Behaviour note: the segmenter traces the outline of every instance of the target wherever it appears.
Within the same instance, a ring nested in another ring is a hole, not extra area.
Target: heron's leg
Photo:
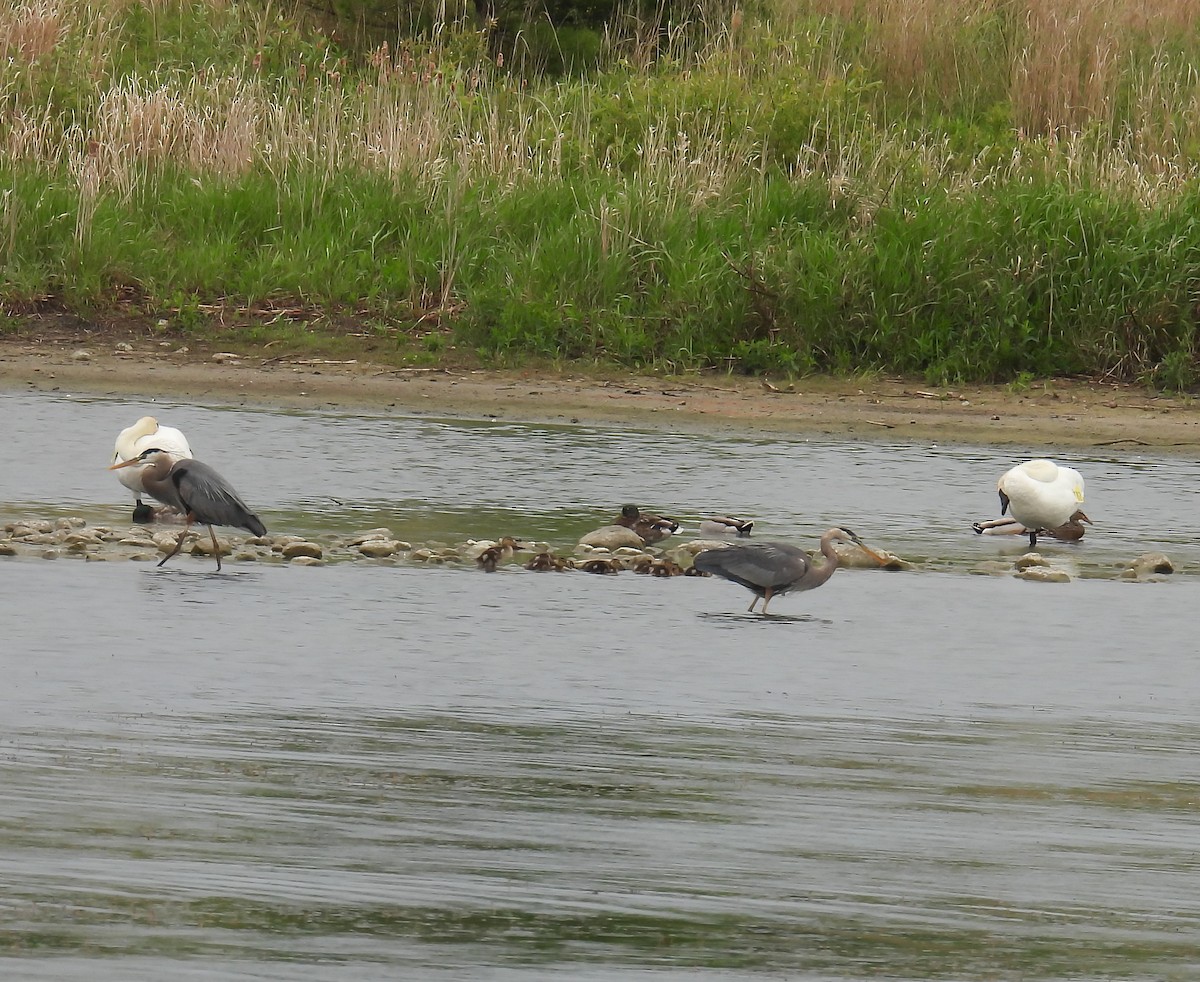
[[[757,594],[755,594],[751,604],[748,609],[748,612],[754,612],[756,606],[760,598]]]
[[[162,559],[156,566],[162,567],[168,560],[180,552],[184,540],[190,530],[192,519],[190,513],[187,517],[187,522],[184,529],[180,534],[173,550]]]
[[[217,572],[221,571],[221,562],[220,549],[213,526],[209,525],[210,536],[213,544],[217,565]]]
[[[763,615],[767,615],[767,609],[770,601],[773,595],[773,591],[769,588],[766,588],[764,595],[764,604],[761,612]]]
[[[1036,548],[1037,534],[1038,530],[1032,528],[1029,532],[1030,549]]]

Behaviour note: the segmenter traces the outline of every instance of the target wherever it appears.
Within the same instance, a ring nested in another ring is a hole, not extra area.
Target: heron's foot
[[[152,524],[156,521],[155,509],[141,501],[138,500],[133,511],[132,520],[135,524]]]
[[[974,522],[971,527],[974,533],[982,535],[985,531],[982,523],[978,522]]]

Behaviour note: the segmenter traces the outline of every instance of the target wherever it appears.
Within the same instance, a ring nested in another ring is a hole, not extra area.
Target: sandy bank
[[[1160,396],[1135,387],[1064,380],[1037,383],[1022,392],[999,386],[931,387],[915,381],[886,378],[847,380],[817,378],[774,384],[741,377],[547,374],[543,372],[394,368],[358,359],[334,360],[260,350],[225,359],[219,349],[166,347],[155,341],[115,342],[92,337],[0,341],[0,388],[293,408],[371,409],[478,418],[491,417],[534,422],[620,422],[641,426],[687,429],[801,432],[876,440],[928,440],[1022,446],[1038,453],[1073,447],[1153,448],[1189,454],[1200,450],[1200,406],[1192,399]]]

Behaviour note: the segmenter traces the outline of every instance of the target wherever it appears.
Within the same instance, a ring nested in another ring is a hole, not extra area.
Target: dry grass
[[[33,0],[33,2],[13,4],[0,9],[0,64],[12,60],[17,62],[30,63],[54,51],[67,35],[68,13],[62,0]]]

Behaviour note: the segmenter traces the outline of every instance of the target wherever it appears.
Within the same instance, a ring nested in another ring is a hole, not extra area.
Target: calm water
[[[228,476],[273,530],[318,535],[386,525],[413,542],[515,534],[566,545],[630,500],[682,517],[727,510],[757,518],[756,534],[808,543],[835,521],[924,566],[920,573],[842,572],[817,593],[778,599],[772,620],[743,615],[750,595],[722,581],[345,565],[318,568],[130,564],[0,560],[0,784],[0,974],[13,980],[350,979],[1193,979],[1200,977],[1199,668],[1190,615],[1200,602],[1197,460],[1172,457],[1064,454],[1088,478],[1088,512],[1099,524],[1079,546],[1048,544],[1044,552],[1081,575],[1067,586],[966,575],[978,560],[1022,552],[1021,541],[971,536],[969,522],[996,514],[995,477],[1027,451],[685,435],[615,429],[255,412],[0,393],[7,447],[0,475],[0,519],[75,514],[112,525],[128,520],[128,497],[105,468],[116,431],[146,411],[185,429],[197,454]],[[1164,550],[1186,569],[1166,584],[1125,584],[1109,580],[1113,566],[1147,550]]]

